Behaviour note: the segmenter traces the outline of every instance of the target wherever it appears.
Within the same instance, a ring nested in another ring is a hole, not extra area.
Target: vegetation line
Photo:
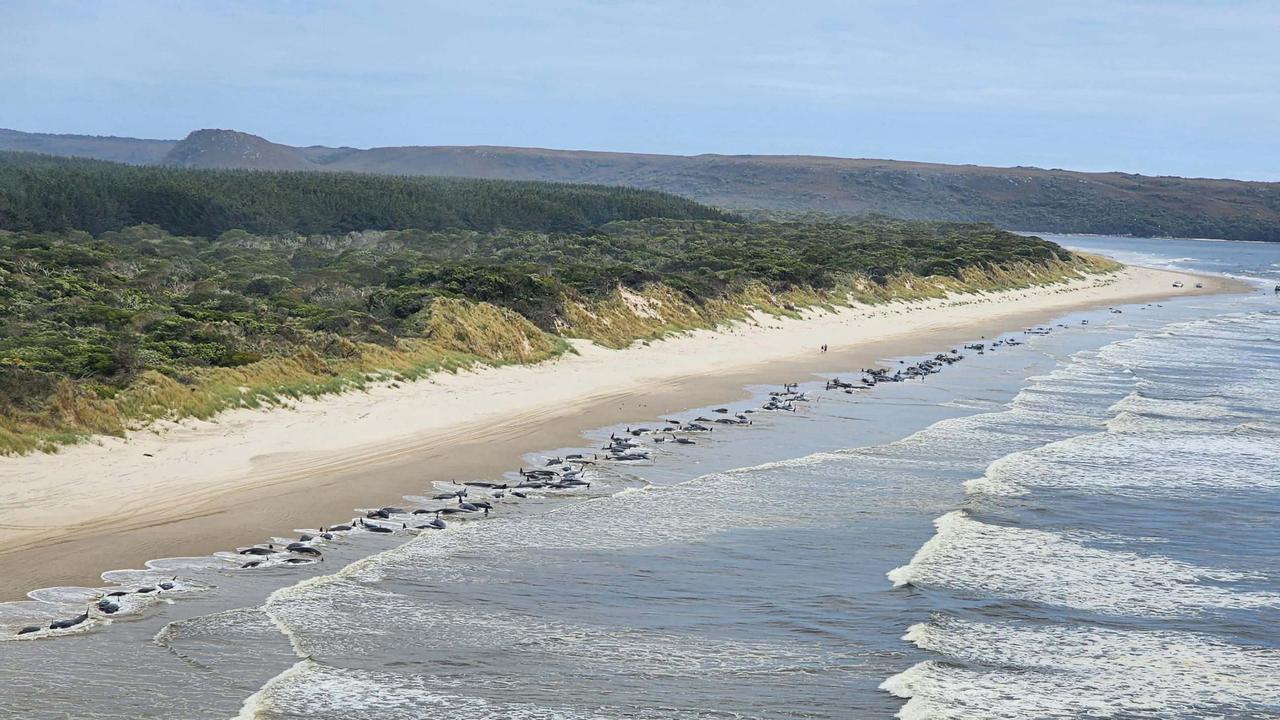
[[[566,338],[584,338],[615,348],[676,333],[747,319],[753,310],[794,317],[803,309],[923,299],[1054,283],[1115,269],[1108,261],[1082,255],[962,265],[954,274],[921,276],[904,269],[882,276],[846,271],[801,282],[771,281],[758,269],[743,276],[669,272],[654,279],[628,265],[603,276],[562,272],[557,279],[521,265],[487,260],[443,262],[426,276],[422,237],[367,233],[343,238],[263,238],[236,233],[214,242],[174,237],[153,228],[135,228],[125,233],[101,237],[0,234],[0,244],[12,251],[0,265],[10,330],[0,342],[0,453],[49,452],[96,435],[118,436],[157,420],[207,419],[227,409],[278,406],[297,399],[410,381],[435,373],[487,365],[540,362],[570,350]],[[389,266],[408,267],[413,283],[401,276],[373,285],[349,284]],[[551,240],[543,235],[504,237],[512,255]],[[894,222],[889,227],[938,230],[938,225]],[[284,243],[294,252],[247,252],[264,244],[279,250]],[[542,300],[528,289],[546,283],[553,290]],[[680,233],[715,230],[699,225],[681,225]]]
[[[577,185],[276,172],[181,170],[0,153],[0,454],[45,451],[98,434],[118,435],[157,419],[206,418],[228,408],[256,407],[475,365],[538,362],[568,350],[567,338],[586,338],[612,347],[746,317],[753,308],[792,316],[804,307],[914,299],[1059,281],[1109,267],[1041,239],[1013,234],[989,225],[898,220],[875,216],[836,222],[749,222],[682,198],[655,192]]]

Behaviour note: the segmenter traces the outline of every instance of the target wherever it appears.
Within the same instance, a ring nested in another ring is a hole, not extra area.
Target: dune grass
[[[1047,263],[1015,262],[1004,265],[965,268],[958,277],[897,274],[880,283],[860,275],[842,276],[832,289],[797,287],[775,292],[755,281],[730,294],[697,302],[671,287],[654,282],[637,290],[619,287],[602,298],[567,300],[562,321],[548,333],[518,313],[489,303],[440,297],[410,319],[419,335],[386,345],[333,338],[323,353],[310,346],[233,367],[196,368],[178,375],[147,370],[122,389],[60,378],[44,408],[0,413],[0,454],[47,452],[100,435],[118,437],[161,421],[208,420],[225,411],[239,408],[260,409],[283,406],[297,400],[365,389],[375,384],[408,382],[441,372],[516,363],[537,363],[572,350],[567,338],[586,339],[615,349],[680,333],[748,320],[755,313],[797,318],[809,310],[940,298],[1067,282],[1090,275],[1113,272],[1122,266],[1103,258],[1076,254],[1068,261],[1055,259]]]
[[[242,366],[202,368],[177,378],[154,371],[145,372],[126,388],[114,393],[98,392],[92,387],[61,379],[52,400],[42,412],[0,414],[0,453],[55,452],[60,446],[86,440],[95,435],[120,436],[159,420],[209,419],[226,410],[241,408],[256,409],[282,406],[296,400],[365,389],[374,384],[412,381],[435,373],[514,363],[534,363],[554,357],[571,348],[564,339],[545,333],[517,313],[487,304],[440,298],[425,318],[424,338],[399,340],[395,347],[353,342],[341,358],[327,358],[307,347],[290,356],[271,357]]]
[[[831,312],[840,307],[932,300],[958,295],[973,295],[1072,282],[1089,276],[1115,272],[1124,266],[1102,257],[1077,254],[1067,261],[1055,259],[1047,263],[1017,262],[1002,266],[963,269],[962,277],[942,276],[921,277],[906,272],[893,275],[880,284],[863,275],[845,275],[830,289],[796,287],[774,292],[757,282],[727,296],[698,304],[668,287],[653,284],[637,292],[620,287],[603,301],[573,303],[566,314],[570,321],[558,330],[566,337],[584,338],[611,348],[624,348],[638,341],[650,341],[692,330],[712,329],[728,323],[747,320],[755,313],[799,319],[815,308]]]

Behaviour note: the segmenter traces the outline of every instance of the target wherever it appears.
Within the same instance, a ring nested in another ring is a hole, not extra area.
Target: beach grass
[[[436,301],[424,321],[423,338],[400,340],[394,348],[368,343],[347,343],[338,357],[326,357],[307,347],[290,356],[271,357],[241,366],[196,369],[177,378],[150,370],[122,390],[111,392],[63,379],[42,412],[0,414],[0,453],[54,452],[62,445],[83,441],[95,435],[120,436],[158,421],[207,420],[224,411],[237,408],[260,409],[284,406],[292,401],[366,389],[374,384],[412,381],[440,372],[456,372],[481,366],[539,362],[567,351],[570,347],[565,339],[544,333],[517,313],[490,305],[442,298]]]
[[[196,368],[176,376],[147,370],[123,389],[62,378],[44,408],[0,414],[0,454],[56,452],[58,448],[99,436],[121,436],[162,421],[209,420],[229,409],[273,409],[299,400],[368,389],[372,385],[410,382],[438,373],[517,363],[538,363],[572,351],[568,338],[585,339],[614,349],[697,330],[713,329],[762,315],[797,319],[814,310],[832,311],[840,307],[930,300],[1060,283],[1114,271],[1122,266],[1102,257],[1074,254],[1070,260],[964,268],[959,277],[895,274],[882,283],[857,275],[841,277],[832,290],[797,287],[776,293],[756,282],[725,296],[696,302],[671,287],[655,283],[636,290],[620,287],[602,299],[568,301],[564,321],[552,332],[543,331],[517,312],[486,303],[439,297],[413,318],[420,337],[400,339],[390,346],[331,338],[323,349],[304,347],[287,356],[273,356],[235,367]]]

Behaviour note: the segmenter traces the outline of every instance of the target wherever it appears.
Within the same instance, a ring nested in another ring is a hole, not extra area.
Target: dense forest
[[[994,223],[1002,227],[1030,231],[1280,241],[1280,183],[1140,175],[1115,172],[1081,172],[1030,167],[991,167],[888,160],[803,156],[705,154],[685,156],[482,146],[471,147],[429,146],[369,148],[292,147],[233,130],[204,129],[179,140],[151,140],[23,133],[0,130],[0,148],[195,168],[301,170],[416,176],[440,176],[589,183],[661,190],[748,215],[763,211],[798,213],[818,212],[846,216],[873,213],[909,218]]]
[[[662,192],[616,187],[452,178],[414,178],[341,173],[277,172],[238,170],[196,170],[167,167],[146,167],[24,153],[0,152],[0,230],[37,231],[84,230],[95,234],[141,224],[155,225],[175,234],[214,237],[233,228],[258,233],[341,233],[355,230],[415,228],[429,230],[460,228],[475,230],[517,229],[562,232],[583,231],[611,221],[660,217],[687,219],[733,219],[729,214]]]

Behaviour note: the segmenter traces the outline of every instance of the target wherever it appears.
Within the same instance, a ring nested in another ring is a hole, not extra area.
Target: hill
[[[58,158],[45,155],[0,152],[0,230],[41,232],[81,230],[96,234],[141,224],[155,225],[173,233],[213,237],[232,229],[260,233],[343,233],[353,231],[403,229],[533,230],[547,232],[585,231],[613,221],[659,217],[675,219],[735,219],[726,213],[674,195],[632,188],[433,177],[383,177],[363,174],[229,170],[199,170],[168,167],[141,167],[93,160]],[[224,146],[226,153],[239,152],[236,146]]]
[[[366,149],[286,146],[230,130],[200,130],[171,145],[160,158],[139,149],[130,157],[149,158],[144,162],[187,167],[341,171],[380,174],[553,181],[628,186],[668,192],[739,212],[860,214],[878,213],[910,218],[990,222],[1009,228],[1051,231],[1280,241],[1280,183],[1145,176],[1121,173],[1091,173],[1023,167],[1003,168],[884,160],[802,156],[720,155],[681,156],[480,146],[468,147],[421,146]],[[40,136],[39,152],[120,160],[123,139],[87,139],[74,136]],[[20,133],[0,134],[0,149],[33,149]]]
[[[69,157],[83,157],[138,165],[159,164],[178,141],[168,140],[152,140],[107,136],[93,136],[58,134],[30,133],[0,128],[0,150],[38,153]]]
[[[313,165],[298,149],[273,143],[255,135],[229,130],[207,129],[193,132],[186,138],[172,146],[159,163],[172,167],[217,169],[296,170],[314,169]]]

